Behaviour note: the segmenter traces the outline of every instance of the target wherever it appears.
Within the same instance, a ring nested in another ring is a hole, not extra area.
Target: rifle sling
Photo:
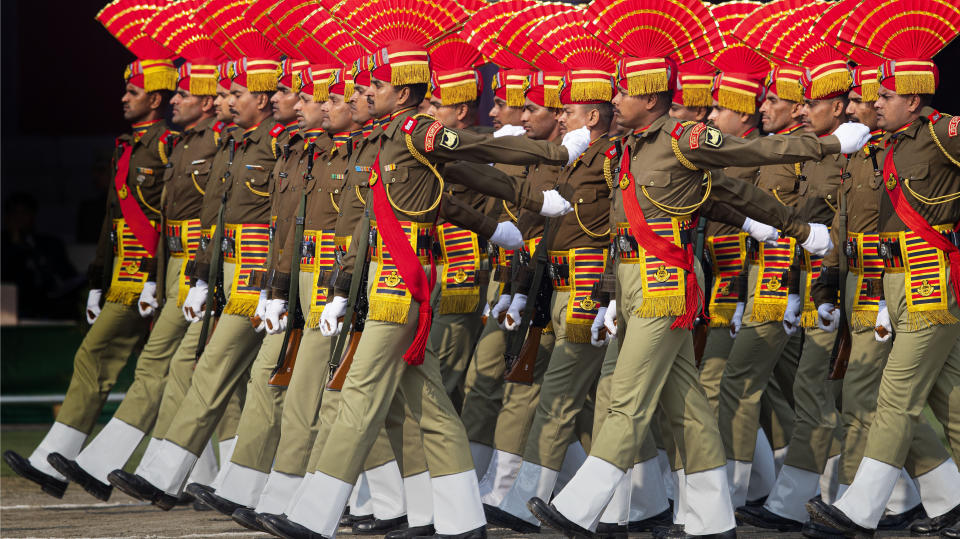
[[[540,242],[537,246],[533,257],[535,265],[533,278],[529,292],[528,300],[522,314],[520,325],[515,335],[512,335],[506,353],[507,357],[517,357],[526,338],[529,326],[533,317],[536,304],[540,291],[546,266],[549,260],[547,250],[552,233],[552,219],[546,219],[544,226],[544,232]]]
[[[370,230],[370,211],[369,207],[373,202],[372,197],[370,197],[361,220],[361,229],[365,232],[353,243],[356,247],[356,254],[345,313],[348,314],[354,311],[358,298],[366,269]],[[332,377],[340,363],[341,356],[351,329],[349,324],[345,322],[339,334],[330,358],[330,376]]]
[[[222,271],[222,240],[224,225],[224,212],[227,196],[225,191],[218,211],[216,227],[210,245],[213,249],[211,256],[211,262],[208,274],[208,293],[205,302],[205,311],[195,357],[198,361],[204,350],[212,321],[214,306],[214,299],[217,295],[217,286],[223,286],[219,276]]]

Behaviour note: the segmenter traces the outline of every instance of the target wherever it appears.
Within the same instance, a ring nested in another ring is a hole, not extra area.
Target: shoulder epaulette
[[[935,124],[941,119],[946,116],[935,110],[933,113],[927,116],[929,132],[936,146],[947,159],[954,165],[960,168],[960,160],[951,155],[943,145],[936,133]],[[951,119],[948,125],[948,136],[953,137],[957,135],[958,118],[956,117]]]
[[[283,125],[279,123],[277,123],[269,132],[269,133],[272,137],[277,138],[284,130],[285,129]]]

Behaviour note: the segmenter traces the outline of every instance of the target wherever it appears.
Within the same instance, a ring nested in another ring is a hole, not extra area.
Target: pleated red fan
[[[303,58],[304,56],[291,41],[286,38],[273,19],[267,14],[274,11],[281,16],[289,10],[294,10],[300,2],[296,0],[251,0],[244,12],[244,16],[248,23],[264,35],[264,37],[275,45],[289,58]]]
[[[757,8],[741,20],[733,31],[733,36],[749,46],[761,52],[769,54],[777,47],[777,42],[781,35],[781,31],[789,24],[793,14],[799,11],[803,13],[817,8],[811,7],[819,3],[817,0],[776,0]]]
[[[530,36],[542,48],[569,70],[601,68],[612,73],[618,55],[586,29],[586,13],[582,10],[571,10],[557,13],[543,20],[531,29]]]
[[[281,28],[288,33],[290,38],[304,53],[311,63],[325,63],[332,57],[342,64],[348,64],[369,51],[355,41],[350,33],[345,30],[337,20],[333,18],[323,9],[314,7],[313,11],[301,19],[293,20],[289,18],[281,20]]]
[[[681,63],[719,51],[724,44],[717,24],[706,5],[699,0],[598,0],[589,5],[588,16],[593,21],[587,28],[607,35],[605,41],[619,43],[626,55],[637,57],[662,57],[673,56]]]
[[[750,0],[734,0],[725,3],[712,5],[709,7],[710,11],[717,23],[719,29],[723,38],[725,47],[729,47],[743,44],[732,35],[738,23],[762,4],[758,1]]]
[[[467,12],[472,15],[487,5],[486,1],[480,0],[456,0],[459,5]]]
[[[500,30],[505,23],[515,17],[517,13],[537,5],[533,0],[504,0],[484,7],[477,11],[471,18],[466,21],[461,35],[487,58],[501,67],[510,68],[518,68],[529,67],[529,62],[506,50],[497,40]]]
[[[199,31],[212,40],[224,53],[229,59],[236,59],[241,57],[245,54],[234,44],[223,36],[221,28],[211,19],[207,19],[206,15],[201,11],[207,0],[183,0],[183,2],[191,8],[193,12],[192,21]],[[238,2],[236,6],[231,6],[231,12],[237,14],[242,17],[242,15],[245,4]]]
[[[406,42],[424,46],[458,30],[470,15],[465,9],[453,0],[388,0],[384,1],[356,0],[347,0],[333,13],[341,18],[346,26],[367,37],[373,42],[381,46],[394,42]]]
[[[743,46],[727,48],[715,55],[712,64],[719,70],[723,72],[746,74],[761,78],[770,70],[770,64],[766,58],[751,48]]]
[[[555,58],[535,41],[531,38],[531,31],[535,26],[548,19],[561,13],[577,9],[567,4],[555,3],[543,3],[522,10],[504,24],[495,39],[504,47],[517,56],[524,59],[531,64],[544,71],[562,71],[566,68]]]
[[[239,53],[238,57],[243,56],[254,58],[278,58],[282,52],[260,32],[253,28],[243,15],[248,5],[247,0],[205,0],[196,11],[201,27],[205,29],[210,37],[229,53],[231,49]]]
[[[428,49],[431,59],[432,67],[436,70],[446,70],[462,68],[476,68],[483,64],[482,56],[475,47],[458,35],[444,37],[438,42],[431,45]]]
[[[931,59],[960,34],[960,3],[956,0],[889,0],[882,2],[866,0],[851,12],[847,23],[840,28],[839,38],[886,58],[901,59]]]
[[[145,24],[158,13],[164,4],[158,1],[142,0],[114,0],[100,11],[95,17],[105,28],[112,35],[132,53],[139,58],[146,59],[171,59],[176,56],[175,52],[152,38],[145,30]]]

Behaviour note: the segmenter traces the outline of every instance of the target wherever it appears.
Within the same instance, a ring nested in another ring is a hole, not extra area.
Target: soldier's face
[[[708,118],[715,127],[725,134],[740,136],[749,128],[744,120],[748,120],[750,116],[724,107],[714,106]]]
[[[241,127],[246,128],[252,127],[257,124],[260,117],[260,104],[256,94],[252,93],[244,86],[234,83],[231,86],[229,102],[229,106],[235,122]]]
[[[285,124],[293,121],[296,117],[296,113],[294,107],[298,100],[298,95],[292,92],[290,88],[282,84],[278,84],[278,89],[270,99],[273,117],[275,121]]]
[[[874,105],[877,112],[877,123],[879,127],[888,131],[896,130],[910,122],[915,111],[920,109],[919,96],[913,95],[901,95],[882,86],[879,89],[879,96]]]
[[[521,118],[524,108],[512,107],[508,106],[505,100],[495,97],[493,106],[489,114],[493,121],[494,128],[498,129],[506,125],[521,125]]]
[[[367,100],[372,106],[371,110],[374,117],[384,117],[398,110],[400,102],[400,92],[398,88],[387,82],[379,80],[375,78],[371,78],[371,82],[372,96],[369,96]]]
[[[835,130],[837,126],[845,120],[844,110],[846,104],[836,99],[821,99],[817,100],[809,99],[805,101],[801,111],[801,120],[805,131],[814,133],[818,135],[823,135],[831,133]]]
[[[324,102],[318,103],[314,102],[312,93],[299,92],[298,99],[294,107],[299,129],[304,130],[313,129],[323,127],[323,123],[326,118],[326,113],[323,109]]]
[[[570,132],[585,126],[587,126],[591,110],[596,110],[585,106],[575,104],[573,105],[565,105],[559,118],[559,122],[564,132]]]
[[[132,84],[128,83],[121,100],[123,108],[123,115],[125,120],[129,122],[136,122],[141,121],[147,117],[151,112],[150,99],[150,94],[143,89]]]
[[[350,130],[354,126],[353,114],[350,104],[344,100],[342,96],[335,94],[331,94],[329,100],[324,103],[327,113],[327,117],[324,122],[324,129],[331,133],[336,133]]]
[[[428,114],[435,117],[444,127],[451,128],[456,128],[458,123],[458,107],[454,105],[442,105],[440,100],[434,99],[430,99],[431,105],[427,113]]]
[[[215,111],[217,120],[222,122],[229,123],[233,121],[233,115],[230,111],[230,96],[229,89],[223,87],[218,84],[217,89],[217,94],[214,103]]]
[[[872,130],[877,129],[877,112],[873,102],[863,102],[861,94],[857,91],[851,90],[848,95],[848,103],[846,111],[848,118],[852,121],[862,123]]]
[[[668,114],[672,118],[682,121],[703,121],[709,117],[710,109],[706,107],[687,107],[676,103],[672,103]]]
[[[761,116],[761,122],[764,132],[773,133],[786,128],[794,123],[793,118],[796,112],[795,109],[799,109],[799,104],[791,101],[779,98],[775,93],[768,93],[760,108]]]
[[[356,85],[354,92],[348,100],[349,105],[352,115],[354,121],[361,125],[367,122],[371,117],[369,106],[367,102],[366,95],[370,87]]]
[[[178,90],[171,99],[172,111],[172,119],[174,123],[182,126],[186,126],[194,123],[201,119],[203,113],[202,104],[203,97],[196,96],[185,90]]]
[[[558,121],[561,113],[558,110],[540,106],[534,103],[528,99],[521,115],[521,122],[526,132],[526,136],[536,140],[544,140],[549,139],[558,128]]]
[[[643,96],[630,96],[621,88],[614,97],[612,102],[616,113],[617,120],[620,126],[627,129],[634,129],[646,126],[644,122],[647,116]]]

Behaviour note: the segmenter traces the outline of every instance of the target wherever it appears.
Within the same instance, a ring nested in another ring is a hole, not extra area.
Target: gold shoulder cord
[[[358,199],[361,203],[361,204],[365,206],[367,204],[366,203],[362,196],[360,192],[360,187],[359,185],[355,185],[355,192]]]
[[[266,191],[262,191],[255,189],[251,186],[250,182],[249,180],[245,182],[246,187],[253,193],[258,196],[263,197],[269,197],[270,193]]]
[[[614,180],[613,178],[611,160],[607,157],[605,157],[602,168],[605,181],[609,189],[613,191],[614,185]]]
[[[902,183],[905,187],[917,200],[926,205],[937,205],[951,202],[960,199],[960,192],[934,197],[926,197],[914,191],[910,186],[910,179],[903,179]],[[950,162],[960,168],[960,162],[948,153],[935,133],[933,122],[928,122],[929,131],[933,140],[939,149]]]
[[[834,213],[838,213],[838,208],[832,204],[831,203],[826,197],[823,197],[823,200],[826,204]]]
[[[162,163],[166,166],[168,163],[168,157],[166,151],[166,145],[162,140],[158,142],[158,153]]]
[[[782,199],[779,194],[780,190],[779,186],[776,188],[771,190],[771,191],[773,195],[779,203],[784,206],[789,206]]]
[[[794,162],[794,168],[795,174],[798,178],[802,176],[802,169],[801,164],[800,162],[796,162],[795,164]]]
[[[444,182],[442,177],[433,165],[421,154],[416,149],[413,144],[413,140],[411,134],[405,134],[405,138],[407,149],[416,160],[427,167],[435,176],[439,184],[438,196],[427,210],[413,211],[409,211],[399,208],[392,198],[389,191],[389,184],[384,183],[384,189],[390,204],[395,210],[410,216],[419,216],[431,212],[438,207],[443,195],[444,186]]]
[[[334,195],[333,191],[329,192],[330,200],[332,206],[335,210],[335,211],[339,213],[340,212],[340,208],[335,201],[334,196]],[[358,193],[359,196],[359,189],[357,189]]]
[[[277,143],[278,145],[277,137],[272,137],[271,144],[271,148],[274,159],[276,159],[279,157],[277,151]]]
[[[205,190],[200,187],[196,180],[196,175],[197,171],[194,171],[190,173],[190,175],[191,179],[195,188],[201,195],[205,195]]]
[[[153,207],[146,202],[143,194],[140,185],[137,185],[137,193],[140,200],[143,205],[152,211],[159,215],[163,215],[161,211]]]
[[[668,214],[679,216],[683,215],[687,215],[697,210],[708,198],[712,190],[712,173],[708,170],[703,170],[706,181],[706,188],[703,198],[698,202],[694,204],[686,206],[671,206],[658,202],[651,197],[645,186],[641,186],[641,190],[644,195],[654,206]],[[671,137],[671,144],[675,155],[680,163],[685,167],[691,170],[700,170],[696,166],[685,157],[680,150],[678,140]]]
[[[593,238],[603,238],[608,236],[611,231],[610,227],[607,228],[605,232],[598,234],[591,231],[583,224],[579,216],[578,207],[578,203],[574,205],[574,210],[576,219],[579,226],[584,233]]]
[[[501,200],[502,204],[503,207],[507,214],[514,223],[518,223],[518,218],[511,212],[505,200]]]

